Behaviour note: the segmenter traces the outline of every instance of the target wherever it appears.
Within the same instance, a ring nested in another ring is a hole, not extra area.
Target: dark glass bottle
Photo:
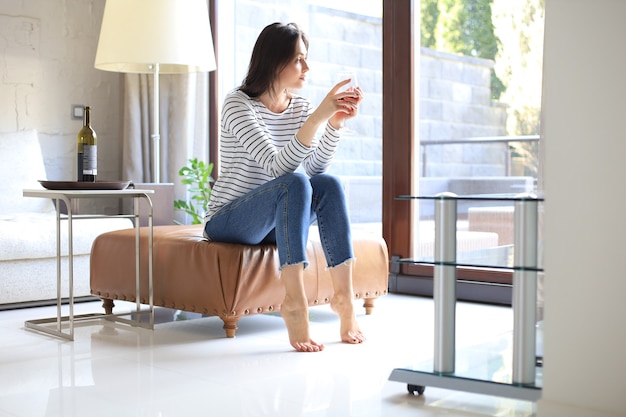
[[[97,134],[91,126],[90,119],[90,114],[91,110],[89,106],[85,106],[84,124],[77,137],[77,180],[84,182],[95,182],[97,175]]]

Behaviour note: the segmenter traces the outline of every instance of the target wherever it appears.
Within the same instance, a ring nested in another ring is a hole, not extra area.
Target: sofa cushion
[[[55,211],[51,200],[38,198],[23,198],[23,188],[42,188],[38,181],[46,179],[46,173],[39,141],[36,129],[7,133],[0,133],[0,179],[3,183],[0,187],[0,215],[5,214],[30,212],[43,213]]]
[[[56,212],[49,213],[25,213],[9,215],[0,214],[0,261],[28,259],[51,258],[56,257]],[[127,219],[123,218],[99,218],[82,220],[74,219],[73,224],[73,255],[89,254],[94,239],[101,234],[114,230],[125,229],[132,227],[132,223]],[[67,255],[68,249],[68,234],[67,221],[63,220],[61,224],[61,243],[62,255]]]

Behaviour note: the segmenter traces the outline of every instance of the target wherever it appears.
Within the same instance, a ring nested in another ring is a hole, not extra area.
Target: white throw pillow
[[[0,133],[0,214],[22,213],[29,212],[50,212],[54,210],[53,202],[48,199],[23,197],[23,189],[29,188],[42,189],[38,181],[47,179],[40,145],[36,129],[23,131],[4,133]]]

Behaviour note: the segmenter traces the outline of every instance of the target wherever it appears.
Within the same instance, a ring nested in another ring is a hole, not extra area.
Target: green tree
[[[492,98],[500,100],[508,104],[507,132],[512,135],[538,134],[540,126],[541,82],[543,56],[544,0],[421,0],[421,45],[434,49],[494,60],[495,64],[491,79]]]
[[[420,35],[421,33],[420,42],[421,46],[429,48],[436,48],[436,38],[435,34],[440,13],[439,10],[439,0],[421,0],[420,29]]]
[[[494,0],[492,7],[493,11],[493,19],[497,35],[501,42],[501,48],[495,60],[495,70],[506,85],[506,89],[500,100],[507,103],[507,132],[511,135],[540,134],[541,106],[541,92],[543,61],[544,6],[544,0]]]
[[[443,51],[492,60],[495,60],[499,50],[500,42],[495,34],[491,6],[494,0],[421,0],[421,32],[422,38],[421,45]],[[492,99],[499,99],[506,86],[492,69],[491,78]]]
[[[445,30],[442,34],[442,40],[449,51],[487,59],[495,59],[498,49],[498,40],[494,32],[494,26],[492,20],[491,4],[493,0],[442,0],[443,5],[446,10],[441,23]]]

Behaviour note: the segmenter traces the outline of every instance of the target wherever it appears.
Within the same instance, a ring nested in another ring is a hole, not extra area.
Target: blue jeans
[[[319,174],[310,178],[303,174],[293,173],[281,176],[262,185],[221,208],[205,225],[205,233],[213,241],[254,245],[268,243],[277,244],[281,270],[284,266],[302,264],[307,268],[306,249],[310,224],[317,220],[322,245],[329,269],[354,259],[350,226],[343,187],[338,178],[327,174]]]

